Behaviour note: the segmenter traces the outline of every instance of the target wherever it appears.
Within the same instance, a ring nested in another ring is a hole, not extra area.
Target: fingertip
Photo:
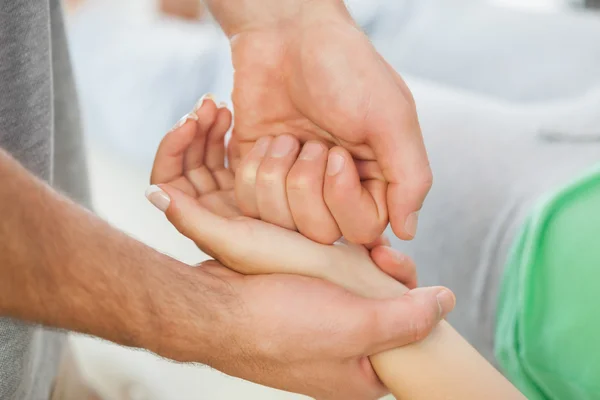
[[[375,186],[380,183],[384,185],[384,182],[365,182],[363,187],[353,159],[347,150],[338,146],[329,150],[324,189],[324,196],[327,205],[339,226],[344,237],[350,242],[360,244],[367,244],[377,240],[384,230],[387,223],[387,214],[383,215],[379,210],[379,197],[385,198],[385,189],[379,190]],[[377,193],[383,191],[381,195]]]
[[[449,289],[445,287],[425,287],[411,290],[408,294],[418,302],[428,305],[432,303],[432,307],[436,309],[437,319],[440,320],[444,318],[455,308],[456,302],[456,298],[453,292]]]
[[[419,214],[425,199],[431,187],[432,181],[431,169],[426,168],[424,173],[414,175],[412,182],[394,183],[389,183],[387,191],[387,202],[392,228],[396,236],[404,240],[412,240],[417,234],[419,218]]]
[[[456,304],[456,298],[453,292],[446,288],[442,288],[437,294],[436,297],[437,299],[441,317],[443,319],[455,308]]]
[[[417,279],[416,266],[414,262],[410,257],[399,251],[389,246],[379,246],[370,251],[370,255],[373,261],[381,270],[401,283],[409,289],[413,289],[417,287]]]
[[[318,230],[320,231],[310,231],[304,230],[300,232],[306,237],[311,240],[318,243],[325,245],[332,245],[338,241],[342,237],[338,230],[336,233],[335,229],[329,229],[324,231]]]
[[[145,192],[145,196],[151,204],[155,206],[159,210],[164,213],[168,210],[171,200],[170,196],[158,185],[150,185]]]
[[[341,173],[346,172],[346,168],[351,160],[346,150],[341,147],[335,147],[329,150],[326,170],[326,174],[329,179],[336,180],[344,175]]]
[[[408,216],[403,216],[393,212],[390,209],[390,218],[392,229],[394,233],[398,238],[402,240],[409,241],[413,240],[416,236],[418,228],[419,211],[413,212],[407,215]]]

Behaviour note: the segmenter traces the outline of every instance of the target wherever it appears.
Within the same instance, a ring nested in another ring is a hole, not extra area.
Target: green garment
[[[498,362],[506,375],[530,400],[549,399],[572,400],[600,399],[600,167],[593,172],[544,199],[533,210],[516,241],[507,263],[499,298],[495,339],[495,351]]]

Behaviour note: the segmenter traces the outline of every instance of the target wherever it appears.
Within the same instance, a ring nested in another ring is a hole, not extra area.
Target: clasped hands
[[[368,356],[421,339],[455,306],[453,294],[445,288],[416,288],[416,270],[411,260],[389,247],[386,239],[380,238],[366,245],[354,244],[344,239],[331,244],[339,235],[334,226],[352,226],[351,192],[365,194],[352,156],[342,147],[329,148],[320,141],[310,140],[305,143],[290,135],[260,138],[246,155],[238,160],[238,143],[235,136],[226,150],[224,140],[232,121],[231,113],[225,106],[217,106],[211,97],[206,97],[164,137],[157,152],[148,195],[178,230],[216,260],[204,263],[200,268],[228,282],[237,310],[224,319],[222,327],[227,331],[222,340],[222,357],[211,362],[211,366],[229,374],[273,387],[309,395],[321,399],[376,399],[387,392],[368,361]],[[225,165],[227,150],[234,165]]]

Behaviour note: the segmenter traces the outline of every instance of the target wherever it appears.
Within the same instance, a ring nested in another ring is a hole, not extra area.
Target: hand
[[[194,198],[205,208],[218,216],[238,220],[242,215],[234,199],[233,187],[235,178],[231,170],[225,167],[225,154],[224,137],[231,125],[231,112],[224,106],[217,106],[210,94],[201,98],[190,113],[183,117],[163,139],[158,148],[151,176],[151,185],[168,184]],[[295,231],[292,213],[303,234],[317,239],[323,231],[325,205],[321,188],[323,188],[326,150],[322,144],[314,141],[305,144],[301,156],[296,159],[300,145],[297,139],[288,135],[273,139],[269,137],[261,139],[245,162],[237,170],[244,175],[256,165],[260,169],[261,183],[271,177],[268,184],[260,185],[258,189],[241,185],[238,189],[238,195],[261,200],[258,205],[263,211],[263,220]],[[378,246],[389,245],[388,239],[381,237],[365,247],[374,250],[375,255],[379,254]],[[344,243],[362,259],[365,253],[363,246],[354,246],[345,241]],[[319,157],[309,159],[305,157],[311,148],[321,150]],[[296,150],[281,154],[277,153],[283,143]],[[416,286],[416,279],[401,280],[406,284]],[[286,181],[289,188],[286,196]]]
[[[218,206],[221,199],[232,199],[231,179],[217,176],[223,169],[218,161],[210,162],[211,168],[189,155],[192,143],[201,144],[193,151],[204,156],[215,150],[225,130],[214,115],[228,116],[208,101],[197,111],[199,118],[184,119],[181,127],[169,133],[161,144],[153,171],[153,183],[172,183],[161,185],[171,196],[154,187],[150,192],[150,199],[167,213],[172,222],[186,235],[196,240],[201,248],[223,260],[236,270],[252,274],[276,271],[305,274],[307,264],[313,276],[329,276],[326,272],[332,266],[346,270],[360,281],[361,271],[366,271],[365,278],[378,273],[380,286],[352,285],[352,279],[338,282],[365,294],[380,290],[385,298],[392,291],[399,294],[387,300],[366,300],[320,280],[289,275],[245,276],[233,272],[212,261],[204,265],[203,271],[209,271],[227,284],[233,305],[228,310],[239,311],[224,320],[225,327],[218,330],[231,334],[220,337],[215,354],[221,355],[208,363],[224,372],[270,386],[305,394],[321,399],[375,399],[387,392],[376,377],[366,356],[390,348],[423,338],[454,305],[454,298],[448,290],[439,288],[415,289],[398,298],[403,291],[397,284],[391,285],[385,274],[368,269],[375,262],[384,271],[412,288],[416,287],[416,275],[413,262],[379,241],[370,253],[361,246],[344,243],[333,246],[323,246],[306,239],[296,233],[238,215],[229,207]],[[184,159],[195,159],[190,169],[186,169]],[[183,335],[189,343],[181,348],[195,346],[187,336]],[[226,182],[221,188],[216,182]]]
[[[215,214],[226,217],[234,217],[243,215],[235,202],[234,187],[234,176],[231,170],[225,167],[225,149],[224,138],[231,125],[232,115],[225,105],[217,106],[211,95],[205,95],[198,102],[190,113],[183,117],[169,133],[162,140],[157,151],[150,179],[152,185],[168,183],[181,190],[188,195],[197,198],[201,204]]]
[[[209,337],[210,356],[201,358],[208,365],[227,374],[271,387],[302,394],[321,400],[375,400],[387,394],[388,390],[382,385],[374,372],[367,356],[394,347],[401,346],[425,336],[452,306],[444,303],[442,313],[436,299],[439,288],[417,289],[402,297],[386,300],[364,299],[323,280],[284,274],[245,276],[230,270],[215,261],[208,261],[192,272],[213,276],[217,289],[203,296],[219,297],[218,302],[221,306],[214,312],[217,316],[210,324],[212,329],[199,337]],[[178,314],[179,308],[166,303],[166,307],[156,310],[173,324],[159,329],[164,341],[160,352],[163,356],[183,362],[198,362],[195,349],[199,346],[198,320],[191,318],[189,313]],[[393,253],[387,253],[387,268],[401,272],[407,265],[395,260]],[[193,290],[194,280],[190,279],[186,286]]]
[[[291,134],[304,142],[314,139],[325,140],[333,148],[329,154],[332,176],[328,185],[346,193],[343,200],[326,194],[326,202],[329,207],[327,242],[332,242],[340,234],[355,243],[367,243],[377,238],[390,220],[395,233],[404,240],[414,237],[417,226],[417,213],[431,185],[432,176],[422,138],[414,102],[410,92],[401,78],[375,50],[365,35],[357,28],[340,1],[285,1],[276,10],[278,15],[285,15],[285,21],[276,19],[275,10],[271,19],[256,19],[245,24],[238,23],[236,28],[224,26],[230,36],[235,74],[233,97],[235,112],[234,138],[239,141],[241,156],[245,156],[257,140],[267,135]],[[238,198],[241,209],[245,215],[257,218],[263,213],[254,204]],[[356,161],[356,167],[347,165],[351,159],[339,159],[339,147],[346,149]],[[357,173],[361,176],[362,185],[346,186],[355,179],[347,176]],[[247,184],[252,186],[254,177],[246,176]],[[245,2],[262,6],[264,2]],[[338,165],[345,166],[336,173]]]

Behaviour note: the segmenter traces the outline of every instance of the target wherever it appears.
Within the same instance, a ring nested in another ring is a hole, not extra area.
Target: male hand
[[[160,320],[172,321],[172,325],[160,328],[163,344],[159,353],[166,357],[184,362],[197,362],[199,358],[208,365],[227,374],[271,387],[305,395],[321,400],[375,400],[388,393],[376,375],[369,361],[368,356],[424,338],[453,307],[453,303],[438,303],[435,296],[443,289],[437,288],[415,289],[398,298],[383,300],[364,299],[324,280],[294,275],[278,274],[245,276],[227,268],[215,261],[207,261],[198,267],[195,273],[214,276],[215,289],[203,295],[207,302],[215,301],[210,330],[199,337],[208,341],[199,347],[210,347],[210,355],[197,357],[196,352],[199,336],[191,336],[191,332],[198,333],[198,320],[189,317],[195,313],[173,314],[187,307],[172,307],[169,303],[157,310],[166,316]],[[394,270],[401,275],[412,275],[412,265],[395,260],[396,252],[383,250],[378,257],[387,270]],[[189,290],[193,293],[194,279],[187,277]],[[204,289],[207,280],[203,278]],[[194,303],[187,306],[193,309]]]
[[[348,150],[356,162],[356,168],[342,168],[349,160],[341,159],[335,148],[329,154],[332,191],[325,196],[331,215],[328,220],[338,223],[326,230],[333,232],[327,242],[335,241],[341,234],[350,241],[363,244],[375,240],[383,231],[389,220],[396,235],[403,239],[411,239],[416,233],[418,211],[432,183],[432,176],[422,138],[414,102],[410,92],[401,78],[379,54],[351,19],[341,0],[304,1],[284,0],[244,1],[244,8],[236,14],[233,8],[223,11],[216,3],[226,3],[213,0],[209,4],[230,38],[235,72],[233,99],[235,112],[234,139],[239,143],[240,157],[245,156],[259,138],[269,135],[292,134],[303,142],[313,139],[325,140],[330,146],[340,146]],[[246,216],[261,218],[261,212],[254,202],[241,198],[238,203]],[[363,185],[348,185],[355,180],[353,174],[360,175]],[[248,185],[255,185],[255,176],[244,177]],[[347,193],[339,198],[335,193]]]

